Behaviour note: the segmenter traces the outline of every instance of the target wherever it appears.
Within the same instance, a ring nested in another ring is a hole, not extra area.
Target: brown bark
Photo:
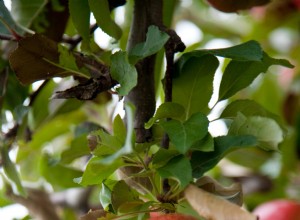
[[[138,84],[128,95],[125,99],[126,102],[130,102],[134,104],[136,108],[134,123],[136,134],[136,142],[141,143],[149,141],[151,138],[151,132],[144,128],[144,124],[151,118],[154,113],[155,109],[155,100],[154,77],[155,61],[156,55],[153,55],[142,60],[136,64],[136,68],[138,73]],[[127,50],[131,49],[137,44],[145,41],[146,37],[147,30],[150,25],[162,26],[162,0],[136,0],[134,7],[134,14],[128,44]]]

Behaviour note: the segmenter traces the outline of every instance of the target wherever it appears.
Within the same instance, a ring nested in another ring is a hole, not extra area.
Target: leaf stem
[[[78,76],[88,79],[89,79],[89,77],[82,73],[75,70],[70,69],[60,65],[51,61],[46,58],[42,58],[43,60],[57,67],[61,68],[65,70],[73,73]]]

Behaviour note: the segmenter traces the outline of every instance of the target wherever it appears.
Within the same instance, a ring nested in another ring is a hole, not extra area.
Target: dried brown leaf
[[[256,216],[255,216],[238,206],[226,200],[205,191],[201,189],[196,186],[191,184],[185,189],[184,194],[186,199],[197,212],[201,216],[202,216],[208,220],[229,220],[227,219],[234,220],[256,220]]]

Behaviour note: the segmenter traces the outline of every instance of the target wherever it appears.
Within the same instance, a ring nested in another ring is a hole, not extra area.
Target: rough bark
[[[155,109],[155,98],[154,79],[154,75],[155,59],[156,55],[153,55],[142,60],[136,64],[136,68],[138,73],[138,84],[128,95],[125,99],[126,102],[130,102],[134,104],[136,108],[134,123],[135,128],[136,132],[136,142],[141,143],[149,141],[151,138],[151,131],[144,129],[144,123],[150,119],[154,113]],[[134,7],[134,14],[128,43],[127,50],[129,50],[139,43],[145,41],[146,37],[147,30],[150,25],[162,26],[162,0],[136,0]]]

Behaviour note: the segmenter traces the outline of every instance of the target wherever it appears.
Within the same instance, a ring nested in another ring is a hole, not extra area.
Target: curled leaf
[[[186,199],[197,212],[200,215],[207,219],[214,220],[242,220],[240,219],[247,220],[256,220],[256,216],[244,210],[240,207],[221,198],[205,191],[201,189],[194,185],[190,185],[185,189],[184,194]]]

